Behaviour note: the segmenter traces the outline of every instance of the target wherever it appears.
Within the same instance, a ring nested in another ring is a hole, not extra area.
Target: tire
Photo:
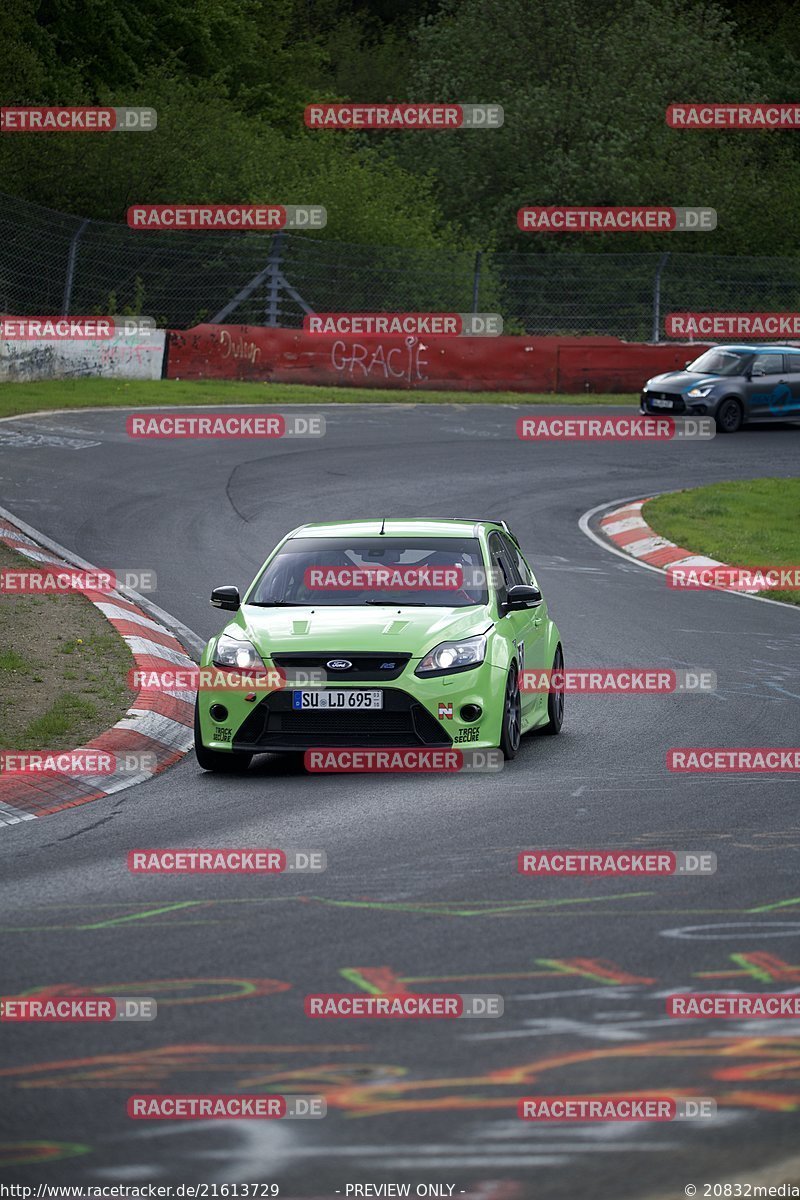
[[[716,429],[721,433],[737,433],[742,427],[744,422],[744,415],[742,406],[739,400],[734,397],[728,397],[721,402],[715,414]]]
[[[250,763],[253,756],[247,753],[235,752],[224,752],[207,749],[203,744],[200,725],[199,710],[196,702],[194,720],[194,746],[196,758],[200,768],[206,771],[222,773],[235,773],[246,770]]]
[[[562,728],[564,715],[564,692],[563,688],[558,692],[548,692],[548,723],[542,727],[541,732],[545,735],[553,736],[559,734]],[[560,643],[556,649],[552,668],[554,672],[563,670],[564,660],[562,648]]]
[[[501,727],[500,748],[504,755],[505,760],[510,761],[515,757],[519,747],[521,735],[521,701],[517,668],[514,664],[508,673],[503,703],[503,714]]]

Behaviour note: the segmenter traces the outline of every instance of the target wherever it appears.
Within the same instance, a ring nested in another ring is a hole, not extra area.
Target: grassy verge
[[[709,556],[727,564],[741,566],[800,565],[800,479],[765,478],[749,481],[726,482],[662,496],[647,502],[642,512],[644,518],[658,534],[694,552]],[[769,598],[800,604],[800,590],[761,592]]]
[[[83,745],[119,720],[129,707],[134,695],[127,687],[127,673],[135,664],[126,644],[89,600],[78,594],[54,595],[1,595],[0,600],[0,748],[19,750],[61,750]],[[0,543],[0,569],[26,570],[37,566]]]
[[[21,383],[0,383],[0,418],[45,410],[96,407],[137,407],[179,405],[266,405],[346,403],[419,404],[512,404],[523,406],[549,404],[638,406],[638,395],[583,394],[567,395],[507,392],[435,391],[312,386],[293,384],[228,381],[182,381],[178,380],[122,381],[91,378]]]

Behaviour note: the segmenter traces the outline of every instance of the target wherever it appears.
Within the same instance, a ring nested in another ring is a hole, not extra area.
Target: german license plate
[[[651,401],[651,405],[658,408],[669,409],[673,408],[673,402],[671,399],[653,398]]]
[[[296,710],[374,710],[383,708],[383,693],[379,690],[335,689],[292,691],[292,707]]]

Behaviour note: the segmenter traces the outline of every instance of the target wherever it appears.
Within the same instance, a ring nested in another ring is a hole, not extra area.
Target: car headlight
[[[687,396],[689,398],[702,398],[709,395],[716,385],[712,383],[697,386],[688,391]]]
[[[415,672],[416,675],[433,675],[453,673],[477,667],[484,661],[486,652],[486,637],[482,634],[459,641],[443,642],[424,656]]]
[[[264,662],[252,643],[244,639],[235,638],[223,633],[219,638],[213,656],[213,661],[216,666],[245,670],[266,671]]]

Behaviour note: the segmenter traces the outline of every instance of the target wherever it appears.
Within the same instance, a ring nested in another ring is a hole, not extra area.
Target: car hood
[[[722,377],[710,375],[709,376],[685,371],[673,371],[656,375],[648,380],[647,387],[658,389],[663,388],[682,392],[701,385],[721,383]]]
[[[480,605],[457,609],[373,606],[310,606],[268,609],[244,604],[237,617],[224,631],[233,636],[246,636],[264,656],[282,652],[320,652],[329,653],[398,651],[420,656],[442,641],[458,639],[485,632],[493,622],[486,606]]]

